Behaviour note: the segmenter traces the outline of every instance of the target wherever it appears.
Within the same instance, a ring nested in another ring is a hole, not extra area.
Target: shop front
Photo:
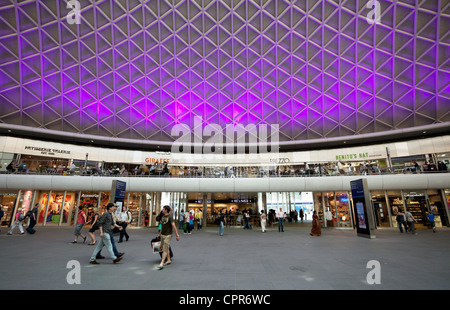
[[[6,227],[10,226],[13,216],[17,199],[18,193],[19,192],[3,191],[1,192],[0,193],[0,205],[4,213],[3,217],[0,220],[0,226],[6,226]]]
[[[377,227],[387,228],[391,227],[390,215],[389,204],[386,193],[385,191],[371,191],[371,195],[373,206],[375,217],[374,216],[376,223]]]
[[[37,223],[46,226],[59,226],[63,225],[66,226],[73,225],[73,218],[76,206],[78,193],[65,191],[35,191],[36,202],[38,205],[38,219]]]

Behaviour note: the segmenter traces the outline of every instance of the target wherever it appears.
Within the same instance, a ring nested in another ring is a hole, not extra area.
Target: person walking
[[[202,228],[202,223],[203,215],[202,211],[198,210],[196,213],[197,227],[198,230],[201,230]]]
[[[263,233],[267,232],[266,231],[266,225],[267,215],[266,215],[264,210],[261,210],[261,216],[260,214],[261,224],[261,228]]]
[[[100,264],[96,261],[97,255],[101,250],[105,245],[110,257],[114,263],[119,262],[123,256],[117,257],[114,253],[111,241],[112,227],[115,225],[112,214],[116,211],[117,207],[114,203],[109,203],[106,207],[107,211],[100,217],[99,222],[100,240],[97,246],[94,250],[91,256],[89,263],[92,264]]]
[[[171,239],[172,239],[172,235],[175,230],[176,240],[179,241],[180,239],[175,223],[171,214],[170,213],[170,206],[167,205],[163,207],[161,221],[161,229],[158,236],[161,241],[161,245],[160,246],[162,251],[162,255],[160,264],[158,267],[159,270],[165,268],[163,267],[172,263],[169,252]]]
[[[89,244],[90,245],[95,245],[96,243],[95,232],[98,228],[99,230],[99,220],[100,216],[97,208],[94,208],[94,214],[91,219],[91,226],[88,232],[89,237],[90,235],[91,241]]]
[[[244,229],[252,229],[250,221],[251,218],[248,209],[246,212],[245,210],[244,217],[244,223],[245,221]]]
[[[404,214],[400,209],[396,216],[397,226],[398,226],[401,233],[403,233],[403,227],[405,228],[405,232],[407,232],[407,227],[405,219],[405,215]]]
[[[427,217],[428,221],[430,224],[433,230],[433,234],[434,233],[436,232],[435,217],[433,213],[427,212]]]
[[[35,232],[34,226],[35,226],[37,222],[38,204],[39,203],[36,203],[31,210],[27,212],[27,216],[29,217],[29,224],[26,230],[30,234],[34,234]]]
[[[74,240],[72,243],[77,243],[78,241],[78,237],[80,237],[84,239],[83,243],[85,242],[87,237],[82,234],[81,231],[83,227],[86,222],[86,215],[84,211],[83,210],[84,208],[81,204],[79,207],[79,211],[78,213],[76,226],[74,234],[75,235]]]
[[[285,215],[281,207],[277,213],[278,223],[278,228],[279,232],[284,232],[284,223]]]
[[[22,208],[19,208],[18,211],[15,216],[15,220],[12,227],[11,228],[8,233],[8,235],[12,235],[13,232],[16,226],[19,226],[19,230],[21,235],[25,234],[24,233],[23,226],[24,215],[22,212]]]
[[[191,234],[191,231],[195,230],[194,229],[194,217],[192,209],[189,213],[189,223],[188,234]]]
[[[123,227],[122,228],[121,232],[120,230],[119,242],[118,240],[119,243],[123,242],[123,240],[124,236],[127,242],[129,240],[129,236],[126,230],[127,226],[131,223],[132,219],[131,212],[127,210],[127,207],[125,206],[122,207],[122,213],[121,211],[120,216],[118,219],[119,226]]]
[[[417,233],[415,231],[415,223],[417,223],[417,222],[413,215],[407,210],[405,212],[405,216],[408,226],[409,229],[413,235],[417,235]]]
[[[180,212],[180,217],[179,217],[180,219],[179,224],[179,228],[178,228],[179,230],[183,229],[183,227],[185,216],[185,215],[183,208]]]
[[[310,232],[310,235],[313,236],[321,236],[321,230],[318,216],[317,215],[315,209],[313,213],[312,228]]]
[[[0,203],[0,227],[1,227],[2,219],[4,215],[3,207]],[[1,232],[1,229],[0,230]]]
[[[224,225],[226,222],[224,214],[221,212],[223,211],[221,211],[218,217],[219,225],[219,235],[223,237]]]

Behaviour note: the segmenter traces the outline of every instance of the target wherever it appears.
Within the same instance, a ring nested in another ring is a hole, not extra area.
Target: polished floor
[[[125,252],[123,260],[114,265],[104,249],[103,253],[106,257],[98,266],[87,263],[95,247],[81,241],[73,245],[73,227],[36,227],[36,235],[20,235],[17,227],[13,235],[7,235],[7,228],[2,227],[0,234],[0,289],[5,290],[39,289],[44,290],[71,290],[75,289],[94,290],[214,290],[259,290],[263,291],[292,290],[433,290],[450,289],[450,228],[439,228],[436,234],[429,230],[418,230],[418,235],[402,234],[396,229],[377,229],[375,239],[359,238],[354,230],[323,229],[320,237],[309,236],[310,224],[287,223],[283,233],[278,232],[277,227],[270,228],[263,234],[258,226],[249,231],[238,227],[226,228],[223,236],[219,236],[217,226],[208,227],[200,231],[194,230],[190,236],[182,234],[179,242],[172,240],[174,255],[173,263],[162,270],[157,270],[160,255],[151,253],[150,241],[157,233],[155,228],[128,229],[131,240],[118,244],[119,251]],[[368,265],[370,261],[377,261],[380,266]],[[79,270],[70,262],[79,262]],[[69,284],[76,280],[80,283]]]

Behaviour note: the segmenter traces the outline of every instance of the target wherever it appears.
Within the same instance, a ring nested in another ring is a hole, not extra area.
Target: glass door
[[[383,191],[372,191],[371,194],[374,211],[375,216],[375,220],[377,227],[390,227],[391,225],[390,224],[389,213],[385,192]]]

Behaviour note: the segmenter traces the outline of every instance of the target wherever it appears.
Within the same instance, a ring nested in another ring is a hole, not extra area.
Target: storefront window
[[[386,199],[385,192],[383,191],[371,191],[371,195],[374,209],[376,226],[381,227],[390,227],[390,223],[389,216],[388,207]]]
[[[106,212],[106,207],[111,200],[111,193],[109,192],[102,192],[100,198],[101,196],[101,199],[98,208],[99,206],[99,213],[102,214],[105,212]]]
[[[337,225],[336,211],[335,206],[336,208],[334,192],[325,192],[323,193],[324,209],[324,218],[326,222],[326,227],[336,227]]]
[[[418,228],[425,228],[426,222],[426,213],[428,209],[425,193],[422,191],[415,192],[404,192],[404,196],[406,208],[414,217],[417,222],[415,226]]]
[[[44,223],[45,221],[45,213],[47,206],[49,202],[49,192],[45,191],[44,191],[40,193],[39,198],[37,202],[39,204],[38,211],[38,223]]]
[[[387,194],[389,205],[391,209],[391,220],[393,227],[397,227],[397,222],[395,219],[399,211],[400,211],[404,212],[405,210],[403,203],[401,191],[388,191]]]
[[[58,225],[60,220],[60,216],[64,194],[63,192],[58,192],[56,193],[52,193],[50,197],[50,200],[48,206],[46,218],[46,224],[51,224]]]
[[[62,211],[62,218],[60,223],[64,225],[68,225],[72,222],[72,218],[71,217],[74,212],[75,208],[76,210],[77,196],[79,195],[73,192],[67,192],[65,197],[63,206]]]
[[[17,197],[17,193],[7,192],[0,192],[0,203],[1,207],[4,212],[4,216],[1,218],[1,222],[0,225],[3,226],[9,226],[10,224],[11,218],[13,215],[14,207]]]
[[[336,192],[336,203],[337,217],[338,227],[352,227],[351,220],[349,206],[349,196],[347,192]]]
[[[21,191],[21,192],[18,205],[16,212],[19,208],[23,209],[20,211],[25,214],[31,207],[33,196],[33,191],[29,190],[27,191]]]
[[[139,220],[141,201],[141,193],[129,193],[127,202],[126,203],[128,207],[128,211],[131,212],[132,220],[130,226],[137,227],[139,226]]]
[[[320,226],[324,226],[324,216],[322,198],[322,193],[320,192],[316,193],[314,193],[314,209],[316,212],[319,219],[319,223],[322,225]],[[311,221],[312,219],[312,214],[311,216]]]
[[[445,192],[446,203],[445,201],[446,205],[447,211],[448,212],[450,213],[450,189],[445,189],[444,194]]]
[[[427,193],[430,204],[430,212],[435,215],[435,223],[436,227],[448,226],[448,220],[445,208],[445,205],[442,200],[442,197],[439,190],[428,190]]]

